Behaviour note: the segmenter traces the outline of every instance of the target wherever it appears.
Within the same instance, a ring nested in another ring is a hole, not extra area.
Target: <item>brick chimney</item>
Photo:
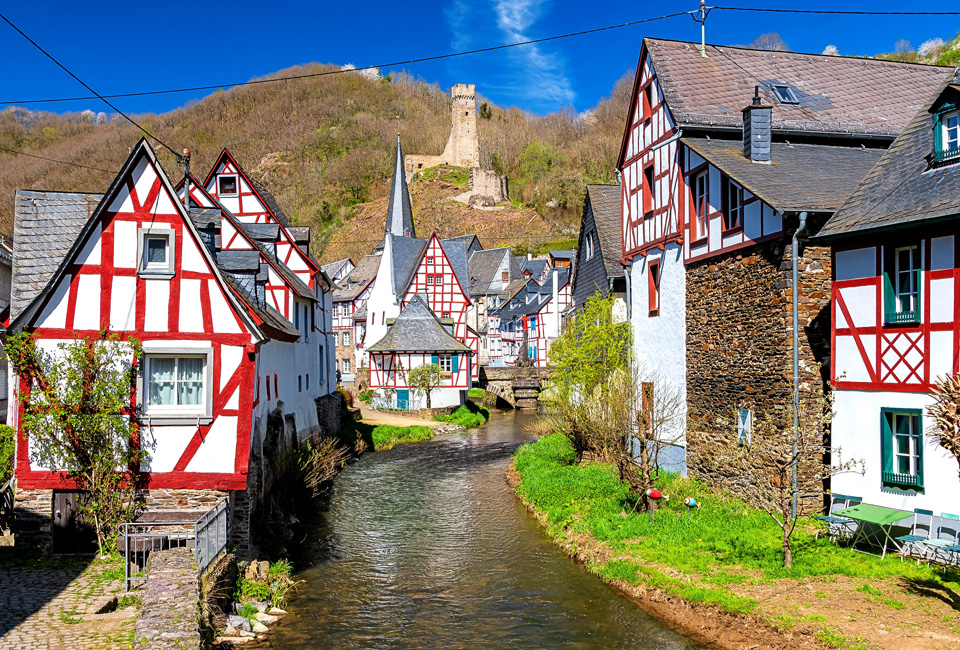
[[[743,109],[743,155],[752,162],[769,164],[771,160],[772,114],[772,106],[762,104],[759,94],[759,86],[755,86],[755,93],[752,104]]]

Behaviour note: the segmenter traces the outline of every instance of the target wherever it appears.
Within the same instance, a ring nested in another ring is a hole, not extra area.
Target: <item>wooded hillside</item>
[[[363,239],[371,239],[370,229],[376,226],[377,199],[388,195],[398,118],[405,153],[440,154],[450,128],[450,100],[445,90],[405,74],[379,79],[352,72],[294,81],[247,86],[217,92],[196,103],[167,113],[134,116],[141,125],[178,151],[190,147],[194,174],[203,177],[223,147],[229,148],[248,172],[270,189],[295,223],[314,227],[314,250],[321,250],[356,214],[364,217],[347,231],[364,233]],[[510,175],[511,197],[519,202],[504,228],[505,215],[454,207],[441,210],[442,190],[427,191],[430,216],[417,214],[418,200],[413,201],[419,230],[426,234],[437,224],[450,234],[478,230],[477,224],[488,218],[502,236],[483,244],[533,245],[577,227],[585,182],[612,182],[632,77],[630,72],[592,111],[579,115],[570,110],[539,117],[515,108],[501,108],[478,96],[478,104],[487,102],[478,126],[484,165]],[[0,151],[0,233],[11,234],[15,189],[104,192],[140,133],[122,118],[87,111],[60,115],[10,107],[0,113],[0,147],[104,170],[68,166]],[[335,66],[312,64],[279,71],[274,77],[340,70]],[[169,175],[177,181],[182,175],[172,154],[157,145],[158,154]],[[339,245],[322,257],[327,260],[346,252],[355,257],[373,246]],[[345,231],[339,239],[352,242],[361,239]]]

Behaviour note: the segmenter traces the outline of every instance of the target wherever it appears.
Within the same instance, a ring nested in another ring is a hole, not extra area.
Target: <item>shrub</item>
[[[0,425],[0,484],[5,483],[9,480],[13,472],[13,465],[15,450],[15,430],[10,425]]]
[[[359,391],[359,400],[364,403],[369,405],[372,404],[372,399],[375,392],[371,389]]]
[[[289,594],[303,581],[295,581],[292,576],[293,565],[288,560],[279,560],[270,564],[266,575],[254,579],[240,578],[235,599],[241,603],[238,614],[244,617],[249,618],[255,615],[258,610],[247,601],[265,602],[274,607],[285,608]]]
[[[467,402],[449,415],[437,415],[433,417],[435,421],[453,424],[466,427],[475,427],[483,424],[489,419],[490,413],[488,408],[478,406],[472,402]]]

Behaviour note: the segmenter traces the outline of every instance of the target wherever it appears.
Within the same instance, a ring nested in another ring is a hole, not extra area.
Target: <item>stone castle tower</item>
[[[418,155],[409,155],[405,157],[405,171],[408,181],[417,171],[442,164],[471,168],[480,166],[475,84],[455,84],[451,90],[452,103],[451,132],[443,152],[440,156]]]

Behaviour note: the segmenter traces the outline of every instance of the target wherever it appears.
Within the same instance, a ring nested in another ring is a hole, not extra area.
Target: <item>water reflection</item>
[[[691,649],[700,647],[658,623],[565,557],[546,537],[518,503],[503,478],[513,450],[531,437],[521,429],[534,416],[509,413],[495,416],[484,428],[439,437],[435,442],[399,446],[391,451],[368,455],[341,473],[315,533],[314,566],[301,573],[306,583],[291,603],[292,614],[270,634],[273,648],[487,648],[520,647]]]

